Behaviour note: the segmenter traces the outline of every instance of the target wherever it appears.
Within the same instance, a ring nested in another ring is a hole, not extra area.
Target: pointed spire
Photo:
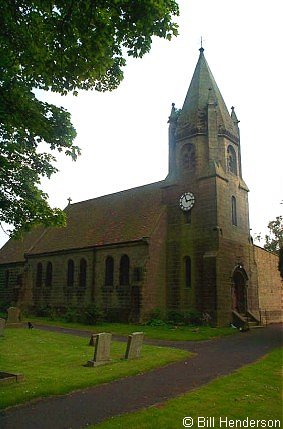
[[[205,131],[205,119],[208,103],[214,103],[217,110],[217,119],[219,128],[226,130],[237,137],[237,128],[231,118],[223,98],[218,87],[210,69],[204,55],[204,48],[201,46],[198,60],[182,109],[178,122],[177,128],[187,126],[191,129],[200,129]]]

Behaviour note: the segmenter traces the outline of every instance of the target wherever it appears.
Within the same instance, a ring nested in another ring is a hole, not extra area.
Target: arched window
[[[236,153],[234,149],[230,144],[227,149],[227,167],[228,171],[236,175],[237,175],[237,160]]]
[[[10,275],[10,271],[8,270],[5,271],[5,275],[4,282],[5,288],[8,288],[9,286]]]
[[[129,283],[129,271],[130,263],[129,258],[126,254],[121,257],[120,264],[119,281],[120,285],[128,285]]]
[[[40,287],[42,286],[43,270],[42,263],[38,263],[37,265],[36,274],[36,287]]]
[[[105,285],[108,286],[113,286],[114,276],[114,261],[113,257],[109,256],[108,255],[105,261]]]
[[[184,260],[185,278],[185,286],[186,288],[190,288],[191,286],[191,258],[189,256],[185,256]]]
[[[232,220],[232,225],[238,226],[237,225],[237,207],[236,198],[233,196],[232,196],[231,200],[231,204]]]
[[[67,286],[69,287],[73,287],[74,283],[74,261],[71,259],[68,260],[67,271]]]
[[[47,263],[46,272],[46,276],[45,283],[46,287],[51,287],[52,285],[52,278],[53,274],[52,263],[50,262]]]
[[[186,144],[182,149],[181,154],[182,166],[185,171],[194,171],[195,167],[196,160],[195,159],[195,147],[193,144],[189,143],[190,144]]]
[[[80,261],[79,281],[79,285],[81,288],[85,288],[86,287],[87,275],[87,263],[85,259],[83,257]]]

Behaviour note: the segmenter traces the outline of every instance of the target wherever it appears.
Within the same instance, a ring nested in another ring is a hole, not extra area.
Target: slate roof
[[[203,124],[203,118],[207,108],[208,100],[214,99],[217,111],[217,116],[218,124],[235,136],[238,136],[238,130],[230,115],[219,89],[203,53],[204,49],[201,47],[199,58],[186,96],[178,122],[177,128],[188,124],[190,128],[201,128]]]
[[[162,191],[161,186],[163,182],[159,182],[140,187],[69,205],[65,210],[67,215],[67,226],[63,228],[38,228],[24,235],[22,241],[9,240],[0,251],[0,263],[24,261],[24,253],[31,255],[54,252],[65,250],[86,248],[139,240],[146,237],[150,237],[165,207],[162,203]]]
[[[44,227],[36,227],[31,231],[24,234],[22,238],[16,240],[11,238],[0,250],[0,264],[12,263],[23,262],[25,261],[24,254],[28,252],[32,247],[40,238],[45,231]]]

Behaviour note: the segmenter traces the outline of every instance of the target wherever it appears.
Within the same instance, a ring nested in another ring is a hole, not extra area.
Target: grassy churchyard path
[[[7,385],[0,385],[0,409],[19,404],[41,397],[63,394],[76,390],[109,382],[120,378],[145,372],[164,365],[183,359],[188,356],[188,352],[182,350],[146,345],[142,347],[142,355],[140,359],[125,361],[123,357],[125,353],[125,344],[112,341],[111,346],[111,363],[95,369],[82,366],[89,360],[93,358],[93,347],[88,346],[89,338],[81,338],[76,336],[33,329],[12,329],[6,328],[4,337],[0,337],[0,371],[7,372],[20,373],[24,374],[24,381]]]
[[[27,320],[31,320],[33,324],[65,327],[94,332],[110,332],[116,335],[128,335],[134,332],[140,331],[144,332],[146,338],[157,339],[172,341],[198,341],[211,339],[234,334],[238,332],[237,330],[230,327],[219,327],[213,328],[209,326],[174,326],[170,325],[158,326],[140,325],[121,323],[100,323],[93,325],[86,325],[79,323],[71,323],[58,320],[50,320],[46,318],[31,317]]]
[[[209,428],[240,427],[232,424],[234,420],[256,419],[260,422],[281,419],[281,373],[282,355],[278,347],[282,346],[282,329],[277,325],[206,341],[157,341],[155,346],[143,344],[141,359],[125,362],[122,358],[125,351],[125,343],[113,341],[111,349],[111,363],[97,368],[86,368],[82,365],[93,356],[93,348],[88,346],[88,333],[82,330],[73,332],[75,335],[28,329],[7,329],[0,341],[0,370],[22,372],[26,379],[21,383],[0,387],[0,401],[2,408],[0,415],[0,427],[4,429],[80,429],[104,421],[98,428],[105,428],[172,429],[186,427],[197,429],[197,417],[215,417],[214,427],[206,423],[202,427]],[[220,416],[231,420],[231,425],[217,425]],[[193,422],[193,426],[183,426],[184,417],[189,417]],[[119,417],[114,416],[140,410],[147,410]],[[8,406],[32,400],[18,407]],[[173,348],[156,346],[170,343]],[[272,427],[268,425],[258,426],[252,425],[242,427]]]
[[[145,410],[113,418],[97,425],[88,426],[89,429],[122,429],[127,428],[150,429],[180,429],[189,425],[193,422],[193,428],[201,427],[217,429],[231,427],[282,427],[283,422],[282,415],[282,349],[277,349],[255,363],[238,370],[231,375],[220,378],[199,389],[166,402],[151,407]]]

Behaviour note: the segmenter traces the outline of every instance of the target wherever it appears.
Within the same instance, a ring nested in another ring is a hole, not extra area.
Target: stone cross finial
[[[68,201],[68,205],[70,205],[72,200],[70,197],[66,200]]]

